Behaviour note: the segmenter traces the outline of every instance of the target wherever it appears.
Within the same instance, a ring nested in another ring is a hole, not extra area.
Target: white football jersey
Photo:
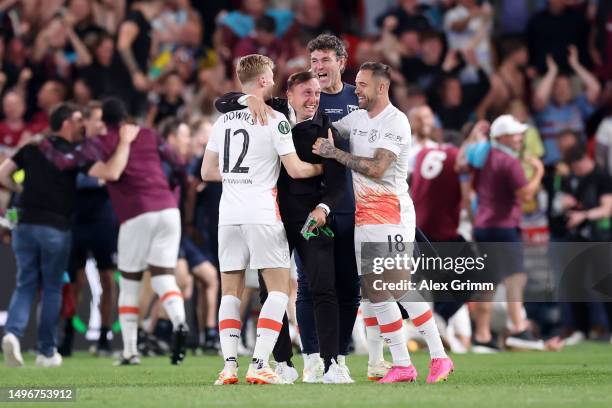
[[[276,185],[280,170],[280,156],[295,152],[295,148],[292,140],[291,127],[285,116],[279,112],[275,112],[275,118],[269,117],[268,125],[263,126],[255,123],[250,111],[246,108],[241,110],[227,113],[218,118],[214,125],[207,149],[219,153],[219,168],[222,180],[222,194],[219,207],[219,225],[267,224],[272,225],[280,221],[276,197]]]
[[[390,104],[374,118],[370,118],[367,111],[363,109],[352,112],[333,125],[344,135],[350,134],[350,151],[352,155],[369,158],[373,158],[377,149],[381,148],[391,151],[396,155],[396,159],[386,171],[381,179],[374,179],[352,170],[352,175],[356,206],[355,222],[357,226],[377,224],[414,224],[414,210],[412,201],[409,195],[407,179],[409,163],[409,154],[411,143],[411,129],[408,119],[405,114]]]

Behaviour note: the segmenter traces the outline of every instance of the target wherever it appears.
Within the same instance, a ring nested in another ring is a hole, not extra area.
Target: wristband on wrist
[[[330,212],[331,212],[330,207],[323,203],[319,203],[317,206],[317,208],[320,208],[325,212],[326,216],[329,216]]]

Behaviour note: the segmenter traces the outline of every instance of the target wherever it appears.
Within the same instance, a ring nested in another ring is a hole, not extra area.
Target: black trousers
[[[360,300],[360,285],[355,261],[354,238],[354,214],[335,214],[330,221],[330,225],[335,235],[333,241],[334,247],[333,254],[334,258],[335,286],[339,310],[339,344],[338,355],[348,355],[352,337],[352,332],[355,321]],[[320,352],[318,337],[315,321],[314,302],[307,275],[302,264],[299,254],[296,254],[296,260],[298,275],[298,288],[296,310],[300,328],[300,335],[302,343],[302,352],[307,354]]]
[[[307,278],[314,308],[314,315],[315,325],[319,346],[319,351],[322,358],[337,358],[339,346],[339,322],[338,299],[336,292],[336,278],[334,260],[334,240],[321,233],[316,237],[305,240],[300,233],[303,223],[286,223],[285,225],[290,251],[296,250],[303,264],[303,271]],[[288,330],[284,334],[286,323],[286,315],[283,322],[283,329],[279,335],[274,351],[275,361],[286,361],[292,354]],[[264,292],[260,289],[261,302],[265,301]],[[260,273],[260,288],[265,286],[262,279]]]
[[[307,281],[314,311],[314,324],[319,345],[319,351],[322,358],[337,358],[339,351],[339,310],[338,297],[336,289],[336,275],[334,259],[334,239],[327,236],[321,232],[316,236],[307,240],[302,237],[300,233],[303,223],[285,223],[290,252],[295,249],[302,262],[302,271]]]

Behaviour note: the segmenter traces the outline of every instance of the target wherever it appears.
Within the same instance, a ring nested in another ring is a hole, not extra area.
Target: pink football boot
[[[407,367],[399,366],[393,366],[382,379],[379,380],[378,383],[387,383],[408,382],[412,382],[416,381],[417,376],[417,372],[414,366],[412,365]]]
[[[427,383],[435,383],[447,380],[449,375],[453,372],[454,368],[453,361],[449,358],[435,358],[431,360],[429,374],[427,378]]]

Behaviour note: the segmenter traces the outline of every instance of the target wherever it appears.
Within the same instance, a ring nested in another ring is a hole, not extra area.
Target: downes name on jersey
[[[295,152],[290,124],[282,113],[276,111],[266,126],[255,123],[250,111],[246,109],[229,112],[218,118],[214,125],[207,149],[219,154],[219,170],[221,174],[223,189],[219,209],[219,225],[265,224],[270,225],[276,224],[280,219],[276,198],[276,185],[280,170],[280,156]]]

